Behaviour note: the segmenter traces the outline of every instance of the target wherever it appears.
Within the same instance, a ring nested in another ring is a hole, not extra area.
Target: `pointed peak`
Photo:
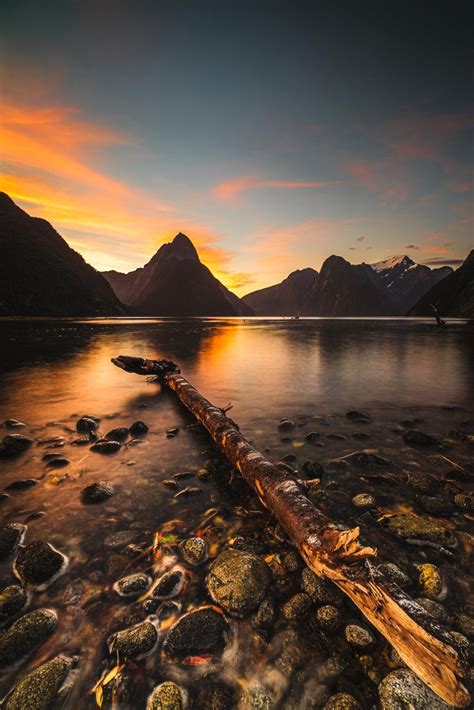
[[[384,270],[393,268],[397,266],[402,266],[409,267],[414,265],[415,263],[409,256],[405,255],[396,255],[387,258],[378,262],[370,264],[371,268],[375,271],[379,272]]]

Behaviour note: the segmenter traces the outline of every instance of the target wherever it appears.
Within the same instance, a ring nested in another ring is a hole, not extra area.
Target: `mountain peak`
[[[375,271],[378,272],[393,268],[397,266],[405,266],[405,269],[416,264],[409,256],[405,255],[396,255],[387,258],[378,262],[370,264],[371,268]]]

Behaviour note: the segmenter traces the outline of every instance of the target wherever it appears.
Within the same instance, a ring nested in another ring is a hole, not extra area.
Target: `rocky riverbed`
[[[0,596],[0,681],[6,709],[75,708],[219,709],[322,708],[327,710],[447,708],[419,681],[390,646],[335,586],[316,577],[303,563],[285,533],[216,448],[203,429],[182,412],[159,432],[147,420],[146,408],[140,408],[135,419],[119,413],[107,417],[85,412],[39,426],[10,418],[4,422],[0,450],[3,526],[0,530],[1,589]],[[474,423],[468,412],[455,408],[407,411],[405,418],[379,421],[372,411],[351,410],[319,417],[318,413],[274,418],[266,454],[308,483],[308,497],[341,526],[360,526],[362,540],[378,548],[377,566],[447,628],[474,661],[474,601],[472,594]],[[160,461],[162,449],[175,453]]]

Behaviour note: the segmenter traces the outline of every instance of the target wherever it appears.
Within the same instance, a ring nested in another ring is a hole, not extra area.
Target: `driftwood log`
[[[263,505],[271,512],[285,529],[310,569],[319,576],[331,580],[349,597],[379,632],[387,639],[410,669],[445,701],[457,707],[467,707],[471,697],[461,681],[467,672],[467,662],[464,649],[460,648],[448,631],[435,621],[426,611],[380,573],[370,562],[376,551],[359,543],[359,528],[342,531],[311,502],[306,495],[305,483],[292,476],[288,471],[271,462],[251,445],[224,411],[207,400],[181,375],[178,366],[166,360],[153,360],[124,356],[111,359],[113,363],[125,371],[154,377],[158,382],[174,391],[185,406],[208,431],[214,440],[258,495]]]

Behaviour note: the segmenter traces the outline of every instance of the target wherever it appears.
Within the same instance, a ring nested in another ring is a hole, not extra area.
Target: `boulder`
[[[270,582],[270,572],[268,566],[257,556],[249,552],[245,552],[233,549],[225,549],[216,559],[210,567],[206,580],[206,585],[211,598],[227,612],[236,616],[244,616],[256,608],[264,598]]]
[[[388,674],[379,684],[378,689],[381,710],[447,710],[451,707],[444,702],[419,679],[411,670],[405,669],[398,669]]]

